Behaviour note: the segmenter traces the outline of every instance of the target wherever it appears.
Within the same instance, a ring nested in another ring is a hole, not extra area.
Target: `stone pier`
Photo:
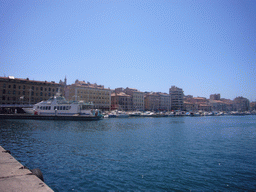
[[[33,173],[28,169],[24,168],[24,166],[15,159],[10,153],[0,146],[0,191],[17,192],[52,192],[54,191],[50,188],[41,180],[36,176],[31,174]]]

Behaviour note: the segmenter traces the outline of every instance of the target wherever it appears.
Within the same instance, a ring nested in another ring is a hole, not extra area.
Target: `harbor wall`
[[[2,147],[0,145],[0,191],[21,192],[53,192],[53,190],[35,175],[33,175],[31,171],[25,167],[20,163],[7,151]]]

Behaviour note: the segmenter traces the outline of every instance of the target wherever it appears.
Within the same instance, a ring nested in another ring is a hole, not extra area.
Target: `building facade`
[[[145,93],[144,102],[145,100],[145,110],[150,111],[159,111],[160,103],[160,99],[158,94],[154,92],[149,92],[151,93]]]
[[[211,94],[210,96],[210,100],[220,100],[220,94]]]
[[[184,94],[182,89],[175,86],[172,86],[169,90],[169,94],[171,98],[171,110],[183,110],[184,108]]]
[[[128,111],[132,111],[133,107],[133,101],[132,96],[127,94],[123,92],[113,92],[111,95],[111,110]]]
[[[52,81],[53,82],[41,81],[29,80],[29,78],[26,79],[16,78],[12,76],[8,76],[10,77],[0,77],[0,103],[1,107],[17,105],[24,106],[28,105],[32,105],[39,102],[43,100],[47,100],[54,95],[59,92],[64,94],[64,90],[65,84],[56,83]]]
[[[111,104],[111,90],[109,89],[104,88],[104,86],[102,85],[92,84],[88,82],[76,80],[74,84],[67,86],[67,91],[66,89],[65,97],[69,100],[83,101],[87,103],[89,102],[93,103],[95,108],[105,110],[110,110]]]
[[[169,94],[165,93],[158,93],[159,95],[159,110],[162,111],[170,111],[171,109],[171,98]]]
[[[144,93],[137,90],[137,89],[130,88],[126,87],[128,88],[124,89],[124,92],[128,95],[132,96],[132,111],[144,111],[145,107],[144,106]]]
[[[233,107],[235,111],[241,111],[241,112],[245,111],[249,111],[250,109],[250,103],[248,99],[243,97],[236,97],[233,101]]]

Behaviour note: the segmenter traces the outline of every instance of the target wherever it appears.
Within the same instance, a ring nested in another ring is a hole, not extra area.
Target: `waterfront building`
[[[184,105],[184,110],[187,111],[200,111],[198,110],[205,111],[210,111],[212,110],[212,106],[210,104],[209,100],[203,97],[198,97],[188,96],[183,97],[185,98]]]
[[[170,111],[171,109],[171,96],[169,94],[165,93],[158,93],[159,95],[159,110],[162,111]]]
[[[102,85],[97,85],[96,83],[92,84],[89,82],[82,81],[76,80],[74,84],[67,86],[67,89],[65,93],[65,97],[69,100],[83,101],[87,103],[89,102],[93,103],[95,108],[105,110],[110,110],[111,104],[111,91],[109,88],[107,89]]]
[[[211,107],[212,111],[227,111],[227,107],[226,103],[220,100],[212,100],[210,99],[209,103]]]
[[[65,78],[65,82],[60,83],[56,83],[53,81],[50,82],[46,81],[41,81],[31,80],[28,78],[24,79],[20,78],[16,78],[12,76],[8,76],[10,77],[0,77],[0,105],[2,108],[5,107],[24,107],[32,105],[39,102],[43,100],[47,100],[51,97],[55,95],[57,92],[64,93],[64,89],[66,85],[66,80]]]
[[[171,88],[169,90],[169,94],[171,98],[171,109],[174,110],[183,110],[184,106],[184,94],[182,89],[175,86],[171,86]]]
[[[195,104],[199,105],[198,106],[198,110],[205,111],[212,111],[211,105],[209,104],[209,100],[203,97],[194,97],[193,99]]]
[[[245,111],[249,111],[250,109],[250,103],[248,99],[243,97],[236,97],[233,101],[233,106],[235,111],[242,111],[240,112]]]
[[[187,111],[198,111],[198,104],[191,102],[184,101],[184,110]]]
[[[160,104],[160,99],[158,94],[154,92],[149,92],[151,93],[145,93],[144,102],[145,100],[145,110],[152,111],[158,111],[160,107],[159,108]]]
[[[251,111],[256,110],[256,102],[251,102],[250,105],[250,110],[253,110]]]
[[[129,88],[127,87],[124,91],[126,94],[131,96],[132,98],[132,110],[135,111],[144,111],[144,92],[140,92],[139,90],[133,88]]]
[[[132,111],[133,107],[132,96],[127,94],[123,92],[114,91],[111,95],[111,110],[128,111]]]
[[[145,99],[144,97],[145,103],[145,110],[156,111],[167,111],[171,110],[171,104],[170,95],[166,93],[156,92],[151,92],[149,93],[145,93]]]
[[[234,110],[233,107],[233,101],[229,99],[221,98],[221,100],[225,105],[225,110],[223,111],[233,111]]]

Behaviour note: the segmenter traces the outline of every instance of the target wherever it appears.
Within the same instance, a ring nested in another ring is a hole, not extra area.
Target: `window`
[[[3,88],[6,88],[6,84],[3,84]]]
[[[13,95],[17,94],[16,93],[15,89],[13,92]]]
[[[49,91],[51,91],[51,88],[49,88]]]
[[[3,95],[2,100],[5,100],[5,96],[4,97]]]
[[[43,87],[40,87],[40,90],[43,91]]]
[[[34,90],[34,86],[32,86],[32,90]]]
[[[16,84],[15,85],[14,83],[13,88],[16,89]]]
[[[24,90],[26,88],[24,84],[23,87]]]
[[[43,96],[43,94],[44,93],[40,92],[40,96]]]
[[[3,88],[3,94],[7,93],[6,92],[5,88],[4,90]]]

